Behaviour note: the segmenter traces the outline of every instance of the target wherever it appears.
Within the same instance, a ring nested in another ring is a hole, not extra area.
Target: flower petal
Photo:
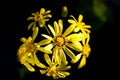
[[[38,48],[39,51],[49,54],[52,54],[52,51],[51,50],[47,50],[43,47]]]
[[[39,29],[40,28],[36,27],[35,28],[32,35],[33,43],[36,38],[38,34]]]
[[[32,20],[35,18],[31,16],[27,18],[27,21]]]
[[[67,43],[67,46],[76,51],[81,51],[82,49],[82,45],[80,43],[79,41],[79,43],[80,45],[71,43]]]
[[[41,14],[43,15],[45,13],[45,9],[43,8],[41,8],[40,13]]]
[[[61,65],[65,65],[69,62],[66,60],[66,56],[62,48],[58,50],[59,55],[62,63]]]
[[[29,63],[25,62],[23,64],[29,71],[34,72],[35,70]]]
[[[61,61],[59,56],[58,53],[58,47],[56,46],[53,51],[53,53],[52,60],[56,62],[55,63],[61,64],[60,63]]]
[[[72,67],[70,66],[58,66],[57,69],[58,70],[62,71],[67,70],[68,70]]]
[[[42,36],[50,40],[53,40],[52,37],[49,36],[45,34],[41,34]]]
[[[78,22],[82,22],[83,18],[84,17],[80,14],[78,18]]]
[[[72,19],[68,19],[68,22],[74,24],[72,25],[76,25],[76,22]]]
[[[31,27],[35,24],[37,23],[35,22],[33,22],[28,25],[28,29],[29,31]]]
[[[52,41],[48,39],[45,39],[41,41],[37,43],[37,44],[41,46],[44,45],[48,44]]]
[[[43,14],[47,14],[51,12],[52,11],[48,10]]]
[[[65,47],[63,48],[65,52],[71,59],[75,59],[75,55],[69,48]]]
[[[42,74],[45,74],[46,72],[46,70],[40,70],[41,75]]]
[[[65,36],[66,36],[72,32],[74,30],[75,26],[73,25],[72,25],[68,27],[63,34]]]
[[[28,40],[24,37],[23,36],[20,40],[21,42],[26,43],[26,40]]]
[[[55,37],[55,32],[52,26],[50,25],[48,25],[48,26],[54,37]]]
[[[37,66],[41,68],[47,68],[45,65],[40,62],[35,53],[34,56],[34,60]]]
[[[52,64],[52,63],[50,58],[48,54],[44,54],[44,57],[47,63],[51,68]]]
[[[54,26],[56,37],[59,33],[59,27],[56,21],[54,21]]]
[[[63,21],[62,20],[58,20],[59,29],[59,33],[62,34],[63,28]]]
[[[66,37],[68,41],[75,40],[72,42],[76,41],[78,41],[82,40],[83,34],[81,33],[77,33],[79,34],[76,33],[74,34],[70,34],[70,35]]]
[[[85,66],[86,62],[86,56],[83,56],[78,67],[78,69],[83,68],[81,67]]]
[[[79,62],[78,61],[81,57],[82,54],[78,54],[75,59],[71,60],[72,64],[73,63]]]

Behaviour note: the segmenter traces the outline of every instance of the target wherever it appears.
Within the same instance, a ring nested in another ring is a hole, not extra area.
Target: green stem
[[[49,35],[51,35],[51,34],[46,25],[45,24],[45,29],[46,29]]]

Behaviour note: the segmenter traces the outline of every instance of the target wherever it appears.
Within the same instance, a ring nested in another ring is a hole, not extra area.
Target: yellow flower
[[[55,62],[59,63],[64,62],[62,63],[66,62],[66,58],[65,53],[73,60],[70,62],[74,63],[76,62],[80,59],[80,55],[77,55],[77,56],[68,48],[70,48],[76,51],[80,51],[82,50],[82,46],[80,42],[82,40],[83,36],[83,34],[81,33],[76,33],[70,34],[74,29],[75,27],[72,25],[67,28],[64,33],[62,33],[63,29],[63,24],[62,20],[58,20],[58,24],[55,20],[54,23],[54,28],[50,25],[48,25],[49,28],[53,35],[54,36],[45,35],[47,34],[42,34],[42,36],[46,38],[46,41],[49,41],[45,47],[44,48],[44,52],[46,52],[46,50],[52,51],[51,52],[51,54],[53,49],[53,60],[55,60]],[[44,46],[44,43],[40,43],[40,45],[43,44]],[[45,41],[40,41],[43,42]]]
[[[20,63],[24,65],[26,67],[27,67],[28,70],[32,72],[36,70],[31,66],[33,66],[38,62],[36,58],[37,58],[36,55],[37,50],[37,46],[35,42],[34,44],[34,41],[38,33],[38,27],[36,27],[33,33],[32,38],[31,36],[27,38],[29,39],[27,39],[23,37],[20,39],[23,43],[19,48],[17,52],[18,61],[20,61]]]
[[[79,65],[78,68],[82,68],[86,63],[86,58],[90,56],[89,55],[91,51],[91,49],[89,44],[90,36],[88,32],[86,36],[86,37],[82,42],[83,45],[81,53],[83,55]]]
[[[90,30],[86,28],[91,28],[91,26],[89,25],[85,25],[85,23],[83,21],[82,23],[83,17],[84,16],[80,14],[78,18],[78,21],[74,18],[75,17],[71,15],[71,17],[74,19],[68,19],[68,22],[72,24],[70,25],[73,25],[77,27],[73,30],[76,32],[78,32],[80,29],[85,36],[87,31],[87,33],[90,33]]]
[[[48,10],[46,12],[44,8],[42,8],[41,7],[40,12],[32,13],[32,16],[28,17],[27,20],[33,20],[33,22],[28,25],[28,31],[32,26],[34,30],[35,26],[36,28],[37,22],[40,27],[44,27],[47,20],[48,22],[49,18],[53,17],[51,16],[53,15],[48,14],[52,11]]]
[[[54,79],[65,78],[65,77],[70,75],[70,73],[65,71],[68,70],[72,67],[71,66],[67,66],[67,63],[63,64],[62,62],[62,64],[58,64],[53,61],[52,62],[48,54],[44,54],[44,57],[46,61],[49,66],[48,67],[44,65],[40,66],[41,67],[40,72],[42,74],[46,74],[46,76],[52,76]]]

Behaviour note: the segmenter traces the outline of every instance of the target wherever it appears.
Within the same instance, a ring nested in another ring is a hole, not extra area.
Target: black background
[[[28,32],[26,32],[26,27],[28,23],[26,19],[31,14],[29,13],[37,11],[42,7],[43,7],[47,9],[50,9],[56,12],[55,14],[53,13],[56,16],[60,15],[60,13],[61,7],[65,5],[68,6],[69,10],[72,14],[76,14],[76,10],[75,10],[77,6],[76,7],[77,0],[73,1],[75,0],[25,0],[13,1],[9,1],[5,0],[0,3],[2,5],[0,14],[1,13],[0,38],[0,69],[1,75],[0,73],[1,79],[2,80],[8,79],[15,80],[20,80],[19,72],[19,68],[24,65],[22,65],[17,61],[16,56],[16,52],[18,48],[21,43],[19,40],[20,38],[24,36],[28,36]],[[120,21],[119,23],[120,15],[120,1],[118,0],[104,0],[105,4],[111,8],[112,15],[113,19],[104,23],[104,25],[99,29],[95,31],[93,30],[91,34],[91,39],[90,43],[92,51],[89,58],[88,57],[87,63],[85,67],[79,70],[75,67],[71,70],[71,75],[65,79],[63,80],[95,80],[113,77],[114,73],[117,71],[116,66],[118,64],[117,61],[117,57],[119,53],[117,51],[119,47],[118,43],[119,33],[119,27]],[[44,80],[49,80],[52,78],[49,78],[43,75],[40,75],[39,72],[37,72],[33,73],[27,74],[23,80],[41,80],[46,79]],[[57,20],[57,18],[55,17],[53,18]]]

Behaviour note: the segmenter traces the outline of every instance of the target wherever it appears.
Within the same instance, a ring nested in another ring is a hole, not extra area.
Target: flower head
[[[55,79],[61,78],[65,78],[66,76],[70,75],[70,73],[65,71],[68,70],[72,67],[71,66],[67,66],[67,63],[63,64],[58,64],[53,61],[52,62],[48,54],[44,54],[44,57],[46,61],[49,66],[48,67],[44,65],[44,68],[43,66],[39,66],[41,67],[40,72],[42,74],[46,74],[46,76],[51,76]]]
[[[91,28],[91,26],[90,25],[86,25],[83,21],[82,23],[83,18],[84,17],[80,14],[78,18],[78,21],[74,18],[75,17],[71,15],[71,17],[74,19],[68,19],[68,22],[72,24],[70,25],[73,25],[77,27],[73,30],[76,32],[81,31],[84,35],[87,31],[87,33],[90,33],[90,30],[86,28]]]
[[[37,46],[35,42],[34,44],[34,41],[37,35],[38,31],[38,27],[36,27],[31,38],[31,36],[27,37],[29,38],[27,39],[24,37],[23,37],[20,39],[23,43],[19,48],[17,52],[18,61],[22,62],[20,63],[26,66],[28,70],[33,72],[34,71],[36,70],[31,66],[34,66],[36,62],[34,61],[35,55],[35,54],[37,51]]]
[[[91,51],[91,49],[89,43],[90,37],[89,33],[87,33],[86,38],[83,40],[82,41],[83,46],[82,49],[81,54],[83,55],[79,65],[78,68],[79,68],[83,67],[86,63],[86,58],[90,56],[89,55]]]
[[[74,63],[78,61],[76,60],[79,60],[80,56],[79,57],[75,57],[77,56],[68,48],[70,48],[76,51],[80,51],[82,50],[82,46],[80,42],[78,41],[81,41],[83,36],[84,35],[80,32],[81,33],[76,33],[70,34],[74,29],[75,27],[72,25],[67,28],[64,33],[62,33],[63,29],[63,24],[62,20],[58,20],[58,24],[55,20],[54,23],[54,28],[50,25],[48,25],[49,28],[53,35],[54,36],[45,35],[47,34],[43,34],[41,35],[47,39],[47,40],[51,40],[50,41],[44,48],[47,50],[53,50],[53,61],[54,59],[57,63],[57,60],[59,64],[61,61],[59,60],[57,59],[63,59],[62,61],[65,62],[66,62],[66,58],[65,53],[72,59],[72,63],[73,61]],[[64,59],[63,58],[64,56]],[[76,59],[77,58],[79,59]]]
[[[27,20],[33,20],[33,22],[28,25],[28,29],[30,29],[32,26],[34,30],[34,27],[38,26],[37,25],[38,22],[39,27],[44,27],[47,20],[48,22],[49,18],[53,17],[52,16],[51,14],[48,14],[52,11],[48,10],[46,12],[44,8],[42,8],[41,7],[40,12],[32,13],[32,16],[28,17]]]

